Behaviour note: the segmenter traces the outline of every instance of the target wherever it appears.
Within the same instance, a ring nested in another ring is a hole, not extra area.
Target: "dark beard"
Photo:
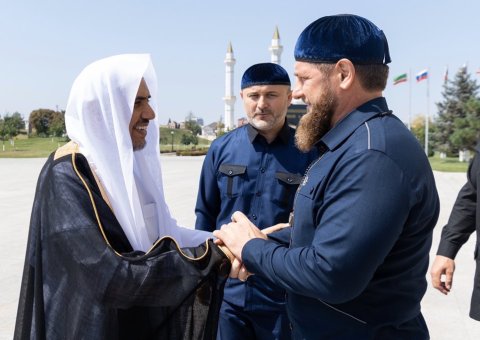
[[[331,122],[337,102],[329,90],[328,90],[318,103],[312,104],[307,112],[300,120],[295,135],[296,145],[299,150],[303,152],[307,152],[311,150],[314,145],[331,129]]]
[[[133,143],[133,151],[137,151],[141,150],[145,147],[146,143],[146,140],[145,140],[141,142],[137,142]]]

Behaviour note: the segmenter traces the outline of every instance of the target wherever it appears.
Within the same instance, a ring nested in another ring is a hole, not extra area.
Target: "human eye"
[[[151,96],[150,98],[150,96],[146,97],[136,97],[134,104],[136,106],[138,106],[142,104],[143,103],[147,103],[147,105],[150,101]]]

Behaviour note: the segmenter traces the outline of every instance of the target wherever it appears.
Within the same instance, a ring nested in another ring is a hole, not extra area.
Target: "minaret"
[[[280,37],[278,29],[276,26],[275,31],[272,39],[272,43],[269,49],[269,50],[271,54],[271,62],[277,64],[281,65],[281,54],[283,50],[283,46],[280,43]]]
[[[234,84],[234,66],[236,61],[234,57],[232,46],[230,41],[224,62],[226,66],[225,73],[225,96],[223,99],[225,102],[225,131],[233,130],[234,112],[234,106],[236,99],[233,92]]]

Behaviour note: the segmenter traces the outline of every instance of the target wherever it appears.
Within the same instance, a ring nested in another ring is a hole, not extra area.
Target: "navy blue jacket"
[[[296,190],[308,166],[317,156],[317,152],[302,153],[294,145],[294,130],[285,123],[277,138],[270,144],[249,124],[238,128],[215,140],[210,147],[203,164],[196,207],[196,229],[212,231],[231,221],[231,215],[236,211],[242,211],[260,228],[269,227],[274,224],[288,222]],[[285,305],[285,292],[259,277],[250,277],[246,283],[229,279],[226,286],[224,300],[248,310],[277,310]]]
[[[384,98],[377,98],[357,108],[334,126],[317,144],[321,155],[308,171],[296,195],[290,247],[259,239],[248,241],[241,254],[248,270],[268,278],[287,290],[287,310],[292,323],[294,338],[319,339],[428,339],[428,331],[420,311],[420,302],[427,288],[426,277],[433,230],[438,217],[439,203],[433,173],[421,146],[400,120],[390,113]]]

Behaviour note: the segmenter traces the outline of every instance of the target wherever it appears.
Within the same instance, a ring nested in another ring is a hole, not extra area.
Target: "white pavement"
[[[0,277],[0,339],[12,339],[27,237],[30,214],[37,177],[46,159],[0,159],[0,257],[3,262]],[[428,325],[432,340],[480,340],[480,323],[469,318],[468,315],[474,270],[473,256],[475,237],[472,237],[459,253],[456,260],[457,268],[454,279],[453,291],[446,297],[429,286],[422,304],[422,310]],[[203,157],[186,157],[162,156],[162,166],[166,198],[173,216],[184,226],[193,226],[195,218],[194,211],[199,176]],[[441,203],[441,209],[439,221],[435,231],[431,256],[434,256],[439,240],[441,228],[446,222],[458,191],[466,180],[465,174],[435,172]]]

